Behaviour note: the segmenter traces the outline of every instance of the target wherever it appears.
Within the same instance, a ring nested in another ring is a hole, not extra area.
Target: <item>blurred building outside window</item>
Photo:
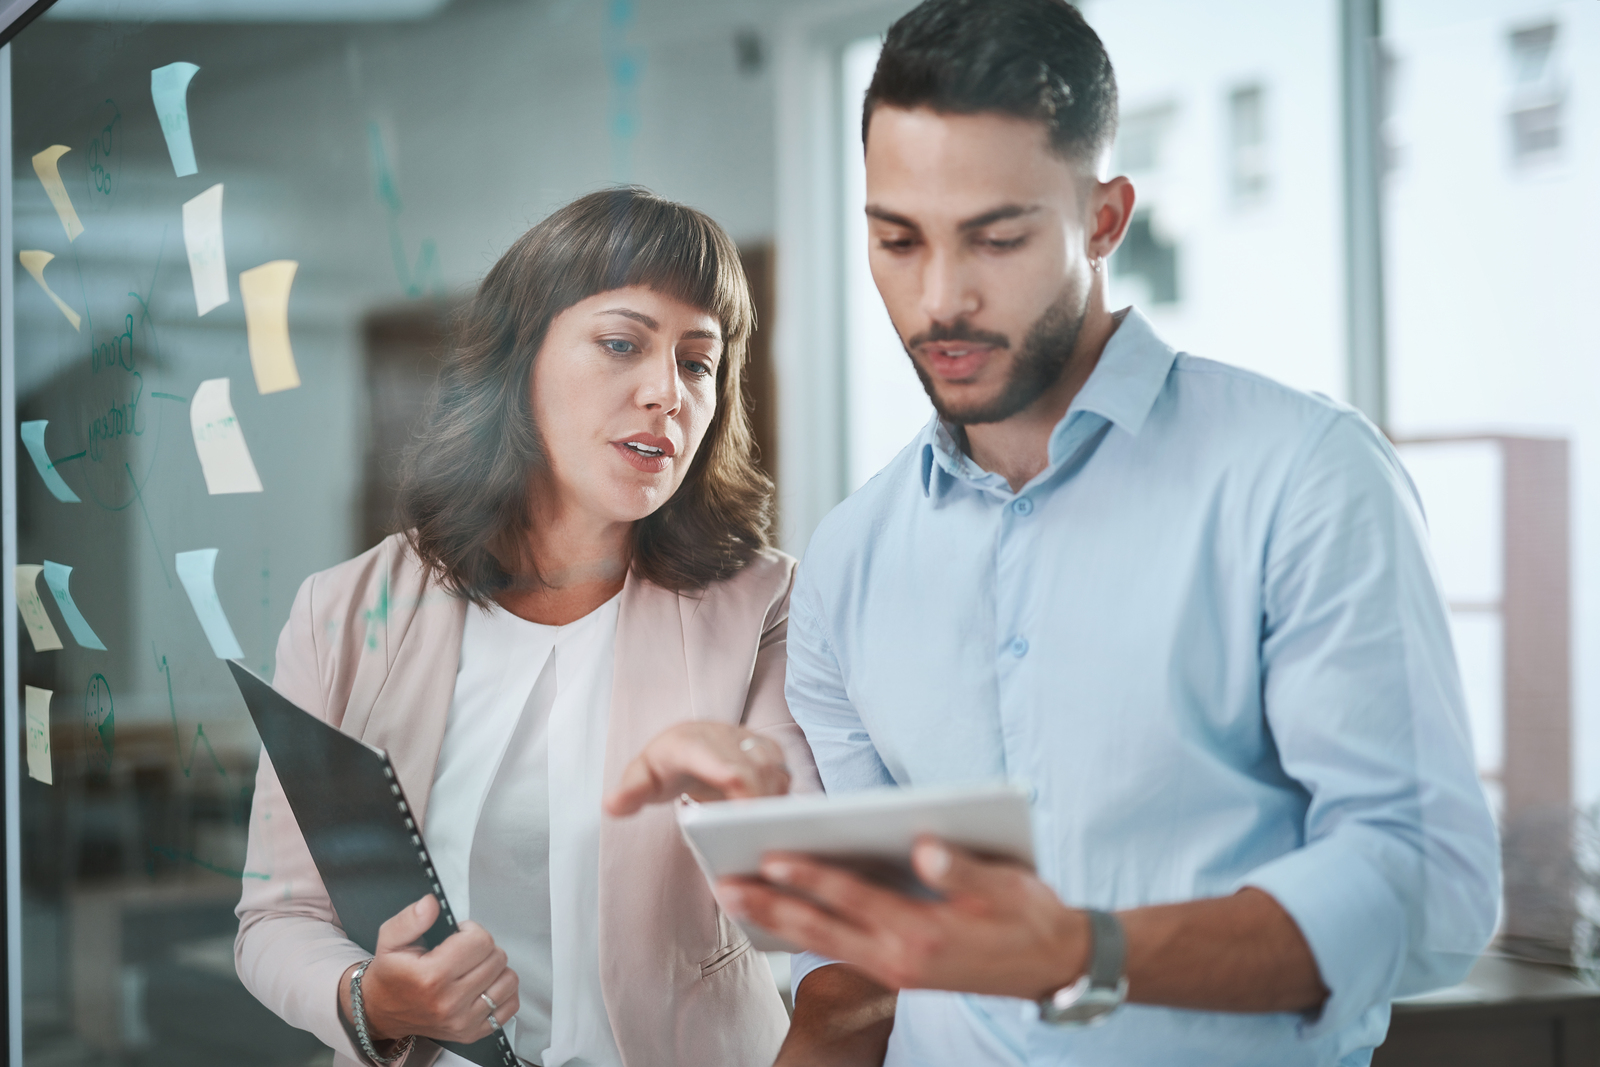
[[[1266,106],[1266,89],[1259,84],[1239,87],[1230,92],[1228,101],[1230,178],[1234,199],[1241,204],[1249,204],[1265,197],[1269,187],[1268,144]]]

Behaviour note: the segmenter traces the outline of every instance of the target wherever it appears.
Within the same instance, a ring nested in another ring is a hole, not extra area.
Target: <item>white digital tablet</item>
[[[709,882],[728,876],[758,876],[761,857],[768,851],[798,851],[847,868],[877,883],[914,895],[928,895],[909,864],[915,838],[927,833],[982,855],[1034,866],[1028,790],[1017,785],[1003,784],[960,788],[888,788],[835,796],[805,795],[700,803],[680,800],[677,810],[678,825]],[[796,951],[792,946],[753,926],[744,926],[756,948],[766,951]]]

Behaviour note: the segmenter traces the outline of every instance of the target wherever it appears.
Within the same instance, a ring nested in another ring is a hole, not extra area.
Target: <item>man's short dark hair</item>
[[[864,145],[872,114],[878,105],[959,114],[998,112],[1044,123],[1053,148],[1065,157],[1092,161],[1111,144],[1116,132],[1118,109],[1115,74],[1102,42],[1075,7],[1063,0],[926,0],[891,25],[864,101],[862,133]]]

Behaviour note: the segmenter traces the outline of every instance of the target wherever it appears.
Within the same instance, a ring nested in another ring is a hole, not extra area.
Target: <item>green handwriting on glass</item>
[[[93,418],[90,423],[88,452],[90,460],[98,462],[105,458],[107,444],[122,436],[143,436],[144,426],[140,419],[138,407],[143,391],[142,374],[133,370],[129,396],[125,403],[114,402],[108,406],[104,413]]]
[[[104,102],[111,108],[113,115],[90,142],[87,153],[89,182],[94,193],[108,197],[112,195],[120,175],[120,148],[119,129],[121,118],[120,111],[112,100],[108,99]]]

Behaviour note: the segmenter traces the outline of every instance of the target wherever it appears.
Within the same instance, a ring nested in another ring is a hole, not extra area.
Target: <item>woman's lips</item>
[[[662,450],[653,455],[630,446],[637,443],[630,440],[626,442],[613,442],[613,447],[631,466],[642,472],[655,474],[665,472],[671,464],[672,456],[668,451]]]

